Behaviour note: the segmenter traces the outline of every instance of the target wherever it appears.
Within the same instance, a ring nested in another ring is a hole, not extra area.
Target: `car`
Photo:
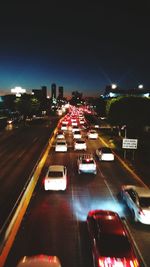
[[[111,149],[112,148],[106,147],[101,147],[97,149],[96,150],[96,155],[100,161],[114,161],[114,155]]]
[[[150,225],[150,189],[146,187],[141,186],[129,185],[122,185],[121,190],[121,195],[123,200],[126,204],[131,212],[132,217],[135,222],[141,222],[139,223]]]
[[[72,126],[77,126],[78,124],[77,120],[73,120],[71,123]]]
[[[79,122],[81,125],[85,124],[85,120],[84,119],[80,119]]]
[[[65,118],[62,122],[62,125],[68,125],[69,121],[66,119]]]
[[[72,126],[72,132],[79,131],[80,131],[79,127],[77,126]]]
[[[96,130],[92,129],[88,131],[87,135],[89,139],[97,139],[98,138],[98,134]]]
[[[75,152],[77,150],[82,150],[86,151],[87,149],[87,145],[85,140],[81,138],[82,139],[76,139],[74,142],[74,148]]]
[[[97,174],[97,168],[95,160],[93,156],[93,154],[83,154],[79,155],[77,160],[78,172],[79,174],[84,173],[90,173]]]
[[[18,267],[61,267],[61,263],[58,257],[56,256],[51,256],[43,254],[38,254],[40,255],[28,256],[24,256],[19,262],[17,266]]]
[[[80,139],[82,136],[81,131],[74,131],[73,134],[73,138],[76,139]]]
[[[87,216],[87,225],[93,258],[93,262],[95,267],[119,267],[117,266],[124,267],[139,267],[139,263],[136,255],[134,246],[130,236],[123,222],[117,213],[109,210],[90,210]]]
[[[63,131],[67,131],[68,128],[66,124],[64,123],[62,123],[61,126],[61,130]]]
[[[66,166],[60,165],[50,165],[46,174],[44,181],[44,187],[45,191],[50,190],[64,190],[62,191],[66,190],[67,184],[67,170]]]
[[[64,139],[60,139],[56,141],[55,150],[55,152],[67,152],[68,147],[67,144],[66,140]]]
[[[62,131],[58,131],[56,134],[56,138],[59,139],[64,139],[65,137],[64,132]]]
[[[76,122],[78,120],[74,117],[72,117],[71,120],[71,122]]]

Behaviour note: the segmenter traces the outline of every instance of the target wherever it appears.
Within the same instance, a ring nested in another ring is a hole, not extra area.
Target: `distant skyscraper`
[[[59,86],[58,91],[58,97],[59,99],[63,99],[63,92],[64,90],[63,86]]]
[[[48,98],[47,97],[47,87],[46,86],[42,86],[41,89],[32,89],[32,93],[34,93],[34,96],[41,100],[44,99]]]
[[[56,100],[56,84],[54,82],[51,86],[51,98],[54,99],[55,98]]]
[[[41,87],[42,93],[43,98],[47,98],[47,86],[43,86]]]

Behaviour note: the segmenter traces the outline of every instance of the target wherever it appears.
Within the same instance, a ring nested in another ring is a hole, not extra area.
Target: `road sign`
[[[137,147],[138,139],[130,139],[124,138],[122,144],[122,148],[127,149],[137,149]]]

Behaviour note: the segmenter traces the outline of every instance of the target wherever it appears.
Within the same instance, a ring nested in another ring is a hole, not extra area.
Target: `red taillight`
[[[43,178],[42,181],[42,185],[44,185],[45,181],[46,178]]]
[[[137,259],[131,260],[132,259],[120,258],[104,257],[100,257],[98,260],[98,267],[139,267],[139,264]]]

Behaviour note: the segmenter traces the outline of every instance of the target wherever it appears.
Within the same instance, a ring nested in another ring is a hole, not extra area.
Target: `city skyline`
[[[115,1],[111,4],[106,1],[100,3],[96,2],[72,5],[63,4],[63,5],[53,3],[48,6],[41,4],[1,4],[0,31],[1,36],[0,49],[0,93],[4,92],[9,92],[12,87],[19,86],[28,90],[37,89],[44,85],[50,90],[51,84],[55,83],[59,86],[63,86],[65,95],[70,97],[72,92],[76,90],[83,93],[84,96],[89,95],[97,96],[103,93],[107,85],[115,83],[121,88],[126,89],[133,88],[137,88],[139,84],[143,84],[145,88],[150,88],[149,67],[150,54],[149,49],[150,42],[148,38],[149,16],[150,7],[146,0],[142,6],[135,2],[125,2]]]

